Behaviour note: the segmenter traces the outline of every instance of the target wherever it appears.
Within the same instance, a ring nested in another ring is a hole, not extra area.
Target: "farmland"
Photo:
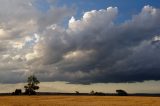
[[[0,96],[0,106],[160,106],[160,97],[145,97],[127,96],[122,97],[118,96]]]

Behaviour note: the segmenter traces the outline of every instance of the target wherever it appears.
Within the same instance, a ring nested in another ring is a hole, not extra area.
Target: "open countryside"
[[[126,96],[122,97],[118,96],[1,96],[0,99],[0,106],[160,106],[160,98],[158,97],[142,97]]]
[[[0,106],[160,106],[160,0],[0,0]]]

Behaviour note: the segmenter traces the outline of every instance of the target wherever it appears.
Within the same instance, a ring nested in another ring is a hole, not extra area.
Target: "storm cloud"
[[[72,83],[80,83],[84,84],[93,83],[126,82],[139,82],[149,80],[160,80],[160,54],[159,56],[160,50],[160,9],[148,5],[143,7],[141,11],[137,14],[133,14],[132,18],[119,23],[115,22],[118,15],[118,7],[109,7],[105,9],[97,10],[92,10],[84,13],[83,16],[78,19],[74,18],[75,11],[75,7],[55,7],[52,5],[44,14],[33,6],[35,2],[17,1],[21,4],[26,3],[26,7],[30,6],[29,10],[21,9],[22,12],[15,14],[11,14],[14,16],[5,16],[6,14],[0,20],[1,29],[0,30],[0,37],[1,41],[0,44],[9,44],[4,46],[0,47],[0,55],[2,59],[0,63],[0,78],[2,82],[12,83],[24,81],[28,74],[34,74],[42,81],[66,81]],[[8,21],[10,17],[18,19],[13,21]],[[67,22],[67,26],[65,25],[64,20],[70,18]],[[1,10],[0,14],[3,13]]]

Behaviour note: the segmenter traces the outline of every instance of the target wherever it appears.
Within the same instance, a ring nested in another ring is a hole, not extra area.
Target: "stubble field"
[[[0,99],[0,106],[160,106],[160,97],[136,97],[128,96],[124,97],[114,96],[1,96]]]

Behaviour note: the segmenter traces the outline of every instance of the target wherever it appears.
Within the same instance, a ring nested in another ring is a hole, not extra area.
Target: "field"
[[[128,96],[124,97],[114,96],[0,96],[0,106],[160,106],[160,97],[136,97]]]

